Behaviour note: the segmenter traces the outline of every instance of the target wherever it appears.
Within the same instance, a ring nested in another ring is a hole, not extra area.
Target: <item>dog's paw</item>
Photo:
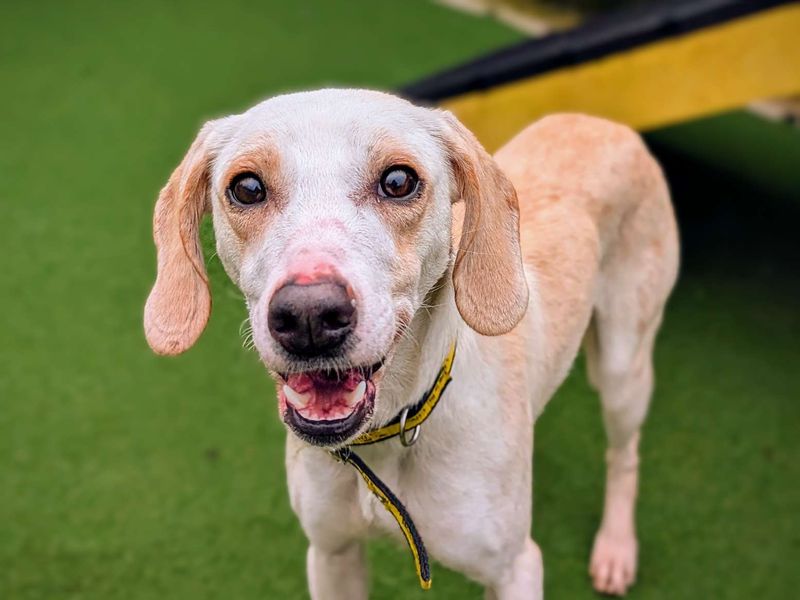
[[[621,596],[625,594],[635,580],[636,573],[638,545],[634,535],[616,536],[601,531],[596,536],[590,562],[589,572],[593,582],[594,589],[600,593]]]

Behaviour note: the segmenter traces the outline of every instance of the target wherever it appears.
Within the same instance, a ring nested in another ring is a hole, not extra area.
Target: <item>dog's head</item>
[[[458,311],[467,324],[482,335],[499,335],[513,328],[525,312],[528,292],[520,258],[517,197],[511,184],[472,135],[448,112],[418,107],[390,95],[371,91],[324,90],[272,98],[244,113],[206,124],[159,196],[154,215],[154,236],[158,251],[158,277],[146,304],[144,317],[147,340],[155,352],[172,355],[183,352],[196,341],[208,321],[211,299],[197,232],[203,213],[212,212],[218,253],[224,267],[246,298],[256,349],[278,381],[281,415],[293,431],[305,440],[322,446],[346,443],[369,426],[383,370],[430,290],[451,271]],[[451,235],[452,203],[465,201],[464,223],[456,257]]]

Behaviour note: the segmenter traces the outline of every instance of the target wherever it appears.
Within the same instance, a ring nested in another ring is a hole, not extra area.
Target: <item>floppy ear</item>
[[[157,253],[157,277],[144,308],[144,326],[146,338],[151,348],[160,355],[178,355],[193,345],[206,326],[211,311],[211,297],[198,234],[200,222],[208,207],[210,155],[207,141],[213,124],[209,123],[203,127],[181,163],[175,170],[162,190],[156,203],[153,222],[153,232]]]
[[[449,112],[443,112],[446,123],[445,143],[448,150],[458,194],[453,201],[465,200],[465,217],[453,274],[456,304],[463,319],[475,331],[484,335],[499,335],[509,332],[524,316],[528,301],[528,288],[522,262],[519,235],[519,211],[515,188],[471,132]]]

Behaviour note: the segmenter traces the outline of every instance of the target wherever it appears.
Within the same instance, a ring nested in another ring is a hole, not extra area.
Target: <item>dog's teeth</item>
[[[346,396],[346,401],[348,406],[352,407],[359,403],[364,396],[366,389],[366,381],[362,380],[355,389]]]
[[[310,400],[310,394],[300,394],[294,390],[288,385],[283,385],[283,391],[287,399],[287,401],[297,408],[305,408],[308,404]]]

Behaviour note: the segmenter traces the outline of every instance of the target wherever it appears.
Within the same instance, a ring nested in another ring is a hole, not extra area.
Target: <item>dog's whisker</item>
[[[239,335],[242,339],[242,346],[247,351],[253,350],[255,348],[254,333],[250,322],[249,317],[243,320],[239,328]]]

